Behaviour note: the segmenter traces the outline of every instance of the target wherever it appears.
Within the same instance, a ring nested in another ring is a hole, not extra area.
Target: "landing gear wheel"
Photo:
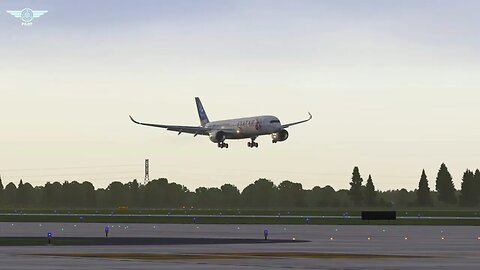
[[[252,140],[252,141],[247,143],[247,146],[251,148],[256,147],[258,147],[258,143],[257,143]]]
[[[228,148],[228,144],[223,142],[221,142],[216,145],[220,148]]]

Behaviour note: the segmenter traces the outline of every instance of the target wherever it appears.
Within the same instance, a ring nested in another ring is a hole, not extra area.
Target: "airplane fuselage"
[[[214,130],[233,129],[238,130],[234,133],[230,133],[226,134],[226,139],[237,139],[254,138],[261,135],[268,135],[282,130],[282,126],[278,118],[274,116],[268,115],[263,116],[249,117],[233,119],[225,120],[214,121],[206,124],[206,128]]]

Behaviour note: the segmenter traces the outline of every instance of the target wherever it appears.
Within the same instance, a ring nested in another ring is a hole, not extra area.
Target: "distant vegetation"
[[[277,186],[272,181],[262,178],[249,185],[241,191],[235,186],[230,184],[225,184],[218,188],[210,188],[202,187],[190,192],[186,187],[163,178],[154,180],[145,185],[139,184],[137,180],[126,183],[116,181],[111,183],[106,189],[95,189],[92,183],[85,181],[80,183],[76,181],[63,183],[55,182],[35,187],[20,180],[18,186],[13,183],[9,183],[4,187],[0,178],[0,209],[39,208],[63,209],[70,208],[97,209],[122,207],[127,208],[186,208],[257,209],[299,209],[308,208],[313,209],[331,207],[358,208],[362,207],[393,208],[418,207],[451,207],[455,206],[470,207],[477,207],[480,202],[480,173],[478,169],[474,172],[468,170],[464,173],[460,190],[456,190],[453,184],[452,178],[445,164],[442,164],[437,175],[435,185],[435,192],[430,190],[427,176],[424,171],[420,174],[419,188],[411,192],[405,189],[385,191],[376,191],[373,180],[370,174],[364,186],[359,167],[354,167],[350,182],[351,190],[340,190],[336,191],[330,186],[318,187],[308,190],[303,189],[302,184],[289,181],[283,181]]]

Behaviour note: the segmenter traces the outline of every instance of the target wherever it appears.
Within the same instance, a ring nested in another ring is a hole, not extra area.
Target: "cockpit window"
[[[280,121],[278,120],[271,120],[270,123],[280,123]]]

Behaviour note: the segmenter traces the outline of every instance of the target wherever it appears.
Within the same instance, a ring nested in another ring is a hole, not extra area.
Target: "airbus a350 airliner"
[[[179,134],[184,133],[194,134],[194,136],[201,135],[209,136],[210,140],[218,145],[219,148],[228,148],[228,144],[224,140],[231,139],[244,139],[249,138],[252,140],[247,144],[250,148],[259,147],[255,140],[258,136],[265,135],[272,135],[272,143],[276,143],[280,141],[284,141],[288,138],[289,134],[286,129],[291,126],[306,122],[312,119],[312,115],[309,113],[309,118],[304,120],[282,125],[277,117],[269,115],[234,119],[216,121],[210,122],[199,98],[197,96],[195,99],[201,126],[184,126],[142,123],[135,120],[130,116],[130,118],[135,124],[168,129],[166,130],[175,131]]]

